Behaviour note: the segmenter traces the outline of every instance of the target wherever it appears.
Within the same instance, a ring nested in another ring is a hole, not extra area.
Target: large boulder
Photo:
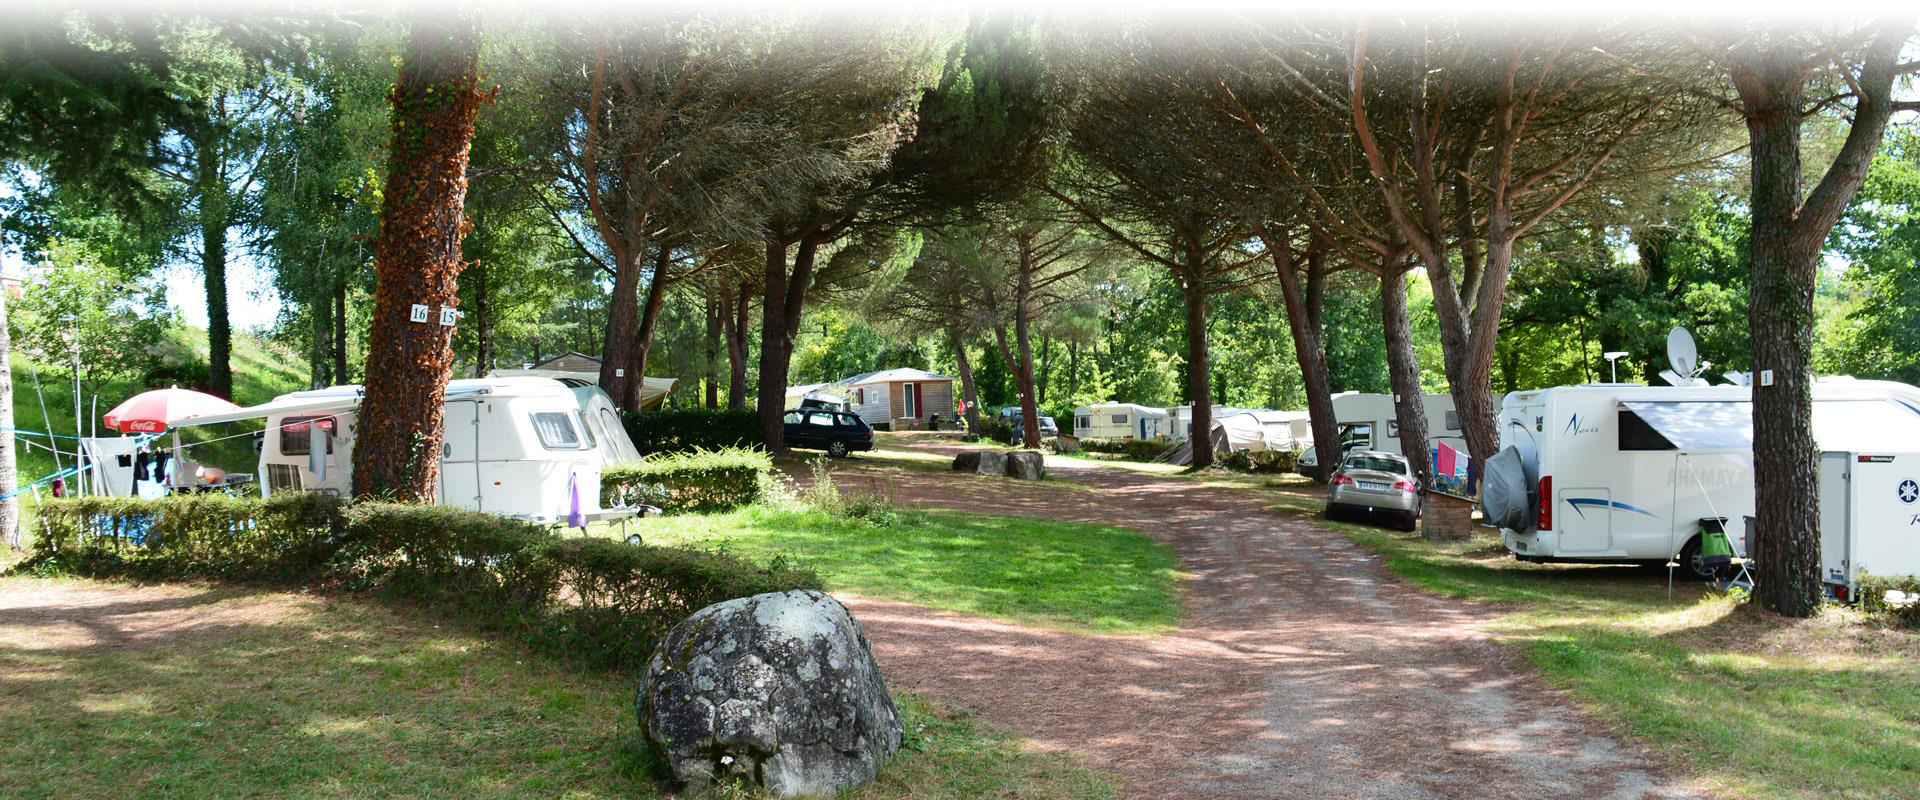
[[[1003,476],[1007,474],[1007,452],[1000,450],[980,450],[979,459],[972,471],[982,475]]]
[[[848,611],[834,599],[817,591],[788,591],[732,600],[702,609],[676,626],[656,648],[638,692],[639,719],[651,744],[664,756],[676,779],[696,789],[730,778],[758,785],[778,796],[831,795],[871,780],[901,744],[902,722],[881,677],[865,636]]]
[[[981,450],[969,450],[958,453],[955,457],[952,466],[952,471],[969,472],[975,472],[979,466]]]
[[[1006,476],[1027,480],[1039,480],[1045,478],[1044,455],[1038,451],[1025,450],[1006,453]]]

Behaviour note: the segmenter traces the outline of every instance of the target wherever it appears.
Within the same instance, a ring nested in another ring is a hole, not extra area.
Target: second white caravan
[[[1592,384],[1513,393],[1504,401],[1499,420],[1503,456],[1487,465],[1488,523],[1501,526],[1504,546],[1523,561],[1664,562],[1678,554],[1682,571],[1696,578],[1710,577],[1700,553],[1702,529],[1722,524],[1737,555],[1747,552],[1743,519],[1754,511],[1751,388],[1744,386],[1655,387],[1614,384]],[[1920,451],[1920,389],[1892,382],[1825,379],[1814,383],[1813,431],[1823,451]],[[1522,504],[1495,500],[1496,485],[1524,488],[1528,497]]]

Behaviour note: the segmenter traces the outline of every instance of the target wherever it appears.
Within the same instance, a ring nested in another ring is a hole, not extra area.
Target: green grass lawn
[[[1727,795],[1757,798],[1912,798],[1920,795],[1920,633],[1868,624],[1851,611],[1833,609],[1813,620],[1786,620],[1720,596],[1709,596],[1701,584],[1677,583],[1670,602],[1664,570],[1619,566],[1527,564],[1513,560],[1493,534],[1444,543],[1361,525],[1318,521],[1381,555],[1392,571],[1429,592],[1505,605],[1511,610],[1491,623],[1493,633],[1519,647],[1553,684],[1567,690],[1588,709]],[[1305,515],[1318,513],[1323,499],[1310,489],[1283,485],[1265,490],[1277,508]]]
[[[724,514],[673,516],[638,521],[632,528],[651,544],[712,546],[762,563],[782,554],[819,571],[830,589],[1070,631],[1115,634],[1153,634],[1175,629],[1184,615],[1178,588],[1177,555],[1163,543],[1132,531],[1094,525],[939,511],[899,512],[891,525],[815,511],[750,508]]]
[[[632,679],[581,669],[442,624],[431,612],[357,600],[196,586],[133,590],[100,583],[0,578],[0,594],[17,606],[19,594],[63,586],[87,592],[136,592],[93,610],[28,614],[13,608],[0,614],[0,764],[0,797],[302,798],[435,797],[647,798],[668,796],[634,720]],[[858,798],[1004,797],[1086,800],[1116,796],[1107,780],[1058,756],[1031,753],[1017,739],[910,695],[901,695],[907,734],[902,752]],[[99,638],[129,626],[144,629],[141,636],[103,641]]]

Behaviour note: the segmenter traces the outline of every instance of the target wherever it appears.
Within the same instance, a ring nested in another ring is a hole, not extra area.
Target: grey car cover
[[[1504,528],[1520,531],[1533,530],[1537,508],[1534,485],[1529,478],[1523,456],[1516,447],[1508,446],[1487,461],[1481,496],[1483,514],[1485,523]]]

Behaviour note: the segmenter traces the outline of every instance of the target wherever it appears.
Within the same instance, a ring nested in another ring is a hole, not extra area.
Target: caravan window
[[[280,438],[280,452],[284,455],[306,455],[311,454],[312,429],[316,426],[327,435],[327,453],[333,453],[332,437],[335,432],[335,419],[331,417],[289,417],[282,423]]]
[[[1387,438],[1399,438],[1399,429],[1397,420],[1389,420],[1386,424]]]
[[[1670,451],[1676,449],[1672,442],[1642,419],[1639,415],[1630,410],[1622,409],[1618,413],[1618,446],[1621,451]]]
[[[550,450],[574,450],[585,449],[583,442],[569,414],[564,412],[537,412],[530,415],[533,426],[543,447]]]
[[[1090,416],[1081,416],[1077,418],[1077,427],[1084,429],[1092,428]]]
[[[597,439],[585,411],[578,412],[581,433],[585,441],[585,449],[597,449]]]
[[[1373,426],[1369,423],[1346,423],[1341,426],[1341,439],[1344,445],[1356,445],[1360,447],[1369,449],[1373,446],[1372,437]]]
[[[1114,414],[1112,417],[1112,424],[1120,424],[1124,425],[1128,422],[1128,418],[1126,414]]]

